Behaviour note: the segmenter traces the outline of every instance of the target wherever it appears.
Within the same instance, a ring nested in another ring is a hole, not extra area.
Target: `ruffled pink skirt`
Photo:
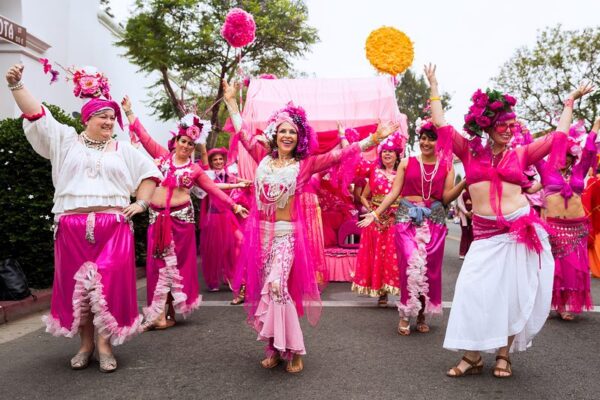
[[[114,345],[118,345],[129,339],[138,332],[142,317],[138,312],[137,300],[133,232],[129,222],[122,214],[104,213],[90,213],[88,214],[63,214],[58,218],[55,236],[55,269],[50,314],[42,318],[46,324],[46,331],[56,336],[74,337],[78,332],[80,327],[91,311],[93,315],[93,323],[99,334],[108,339]]]
[[[417,316],[422,307],[420,297],[425,301],[423,313],[430,314],[442,314],[442,267],[447,226],[432,222],[426,218],[422,225],[418,226],[410,222],[399,222],[395,226],[397,256],[400,273],[400,299],[398,303],[398,309],[401,317],[413,317]]]
[[[294,302],[288,292],[287,282],[294,258],[294,235],[293,230],[286,234],[273,236],[270,244],[264,246],[269,249],[268,254],[264,255],[264,283],[261,293],[261,299],[255,312],[254,327],[258,334],[258,340],[267,342],[266,351],[267,357],[271,357],[278,352],[283,359],[290,360],[294,354],[306,354],[299,318]],[[271,283],[275,280],[280,280],[281,296],[277,297],[271,292]],[[284,222],[275,222],[276,226],[284,226],[292,223]]]
[[[148,229],[148,247],[146,271],[147,275],[147,302],[148,306],[143,309],[144,316],[147,321],[155,321],[164,310],[169,292],[173,298],[173,306],[176,312],[186,318],[196,309],[200,306],[202,298],[199,294],[199,288],[196,252],[194,212],[191,203],[171,208],[171,224],[173,241],[165,257],[157,257],[153,254],[154,244],[154,232],[156,225],[152,220],[152,214],[162,210],[152,205],[150,212],[151,223]]]

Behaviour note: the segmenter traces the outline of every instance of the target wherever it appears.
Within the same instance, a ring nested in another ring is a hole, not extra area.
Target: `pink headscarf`
[[[102,99],[103,98],[91,98],[81,109],[81,119],[84,124],[96,113],[104,109],[112,109],[115,113],[116,118],[121,129],[123,129],[123,125],[120,107],[115,101]]]

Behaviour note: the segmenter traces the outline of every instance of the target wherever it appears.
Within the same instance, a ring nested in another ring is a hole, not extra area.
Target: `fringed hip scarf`
[[[155,224],[154,235],[154,249],[152,249],[152,253],[155,258],[164,258],[169,252],[169,248],[173,242],[172,233],[172,217],[185,223],[195,224],[193,203],[190,201],[174,207],[161,207],[151,204],[149,210],[149,225]]]
[[[535,224],[547,231],[549,230],[547,225],[543,222],[533,209],[530,209],[528,214],[523,215],[513,220],[508,221],[504,218],[498,220],[494,217],[486,217],[475,214],[473,216],[473,233],[474,241],[485,239],[508,233],[516,242],[523,244],[531,251],[535,252],[539,255],[544,247],[537,233]]]
[[[581,245],[582,241],[586,240],[589,233],[590,226],[590,222],[587,217],[573,218],[566,219],[560,218],[547,217],[546,220],[551,232],[549,238],[552,248],[552,253],[555,258],[562,258],[571,253],[579,246]]]

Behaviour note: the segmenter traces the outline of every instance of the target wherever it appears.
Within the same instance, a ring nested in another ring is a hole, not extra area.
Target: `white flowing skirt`
[[[510,351],[524,351],[529,347],[534,336],[540,331],[548,316],[551,304],[554,269],[554,262],[547,234],[541,227],[537,226],[536,230],[544,249],[540,254],[528,250],[524,244],[519,243],[507,233],[486,239],[474,241],[465,259],[456,283],[455,292],[443,347],[450,350],[462,350],[494,352],[499,348],[506,346],[508,336],[516,335]],[[511,221],[529,213],[529,207],[525,207],[505,216],[506,221]]]

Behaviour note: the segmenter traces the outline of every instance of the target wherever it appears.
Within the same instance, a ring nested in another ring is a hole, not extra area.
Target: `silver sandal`
[[[91,352],[82,352],[78,353],[70,360],[71,368],[74,370],[81,370],[87,368],[92,357],[93,353],[93,351],[89,351]]]
[[[99,359],[99,369],[101,372],[108,373],[114,372],[117,368],[117,361],[114,356],[113,354],[108,354],[98,353]]]

